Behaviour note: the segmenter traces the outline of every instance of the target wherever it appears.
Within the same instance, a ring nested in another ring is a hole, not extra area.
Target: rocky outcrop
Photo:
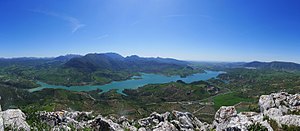
[[[4,131],[4,125],[2,115],[1,111],[2,113],[1,104],[0,107],[0,131]],[[0,95],[0,99],[1,101],[1,97]]]
[[[4,125],[3,120],[1,114],[0,115],[0,131],[4,131]]]
[[[287,92],[281,92],[279,93],[273,93],[269,95],[262,95],[259,100],[259,104],[261,111],[262,114],[270,119],[275,120],[279,126],[285,125],[290,126],[300,126],[300,116],[298,115],[293,114],[293,112],[299,112],[300,110],[300,94],[294,94],[294,95],[286,93]]]
[[[135,129],[126,120],[122,120],[121,122],[125,126],[122,126],[119,124],[115,122],[110,118],[102,117],[104,116],[98,115],[97,117],[93,117],[92,112],[82,112],[74,111],[76,112],[62,111],[58,111],[56,112],[40,112],[38,113],[42,122],[46,123],[54,129],[51,130],[57,130],[62,129],[67,130],[71,130],[71,127],[77,129],[91,128],[97,130],[104,130],[117,131],[121,131],[125,129],[123,128]]]
[[[93,112],[81,112],[77,111],[71,112],[66,111],[48,112],[42,111],[44,112],[38,112],[41,121],[52,127],[65,127],[67,130],[67,126],[71,124],[74,128],[79,129],[86,127],[89,121],[87,120],[90,120],[95,117],[90,114]]]
[[[1,106],[0,104],[0,131],[4,131],[5,128],[13,130],[19,130],[30,131],[30,126],[27,124],[26,120],[26,116],[21,110],[17,109],[11,109],[4,111],[2,111]],[[0,95],[0,99],[1,101],[1,97]]]
[[[134,122],[128,120],[126,117],[123,116],[119,118],[117,123],[120,123],[123,128],[126,129],[127,129],[131,131],[137,131],[137,128],[131,124]]]
[[[238,113],[237,115],[237,112],[234,106],[227,106],[229,107],[222,106],[217,112],[215,116],[215,119],[213,123],[214,129],[215,127],[217,131],[226,130],[238,130],[245,131],[249,129],[247,128],[251,125],[259,123],[260,124],[267,128],[269,131],[273,131],[273,130],[266,120],[263,120],[263,115],[259,113],[253,112],[246,112]]]
[[[150,115],[149,117],[138,120],[138,124],[142,127],[138,130],[154,130],[158,131],[167,130],[177,131],[202,130],[206,130],[208,129],[210,125],[206,123],[203,123],[195,117],[190,113],[189,112],[185,112],[173,111],[172,114],[168,112],[161,114],[155,112]]]
[[[296,112],[300,110],[300,98],[299,94],[292,95],[284,92],[279,93],[275,93],[268,95],[262,95],[259,100],[259,104],[261,112],[260,113],[254,112],[245,112],[237,113],[237,112],[234,106],[223,106],[215,113],[215,119],[212,124],[201,122],[198,118],[187,112],[172,111],[172,113],[168,112],[160,114],[156,112],[152,113],[149,117],[144,118],[134,121],[129,121],[126,117],[121,117],[118,119],[111,117],[103,117],[100,115],[93,117],[91,112],[70,112],[66,111],[54,112],[40,112],[39,114],[43,121],[55,129],[62,129],[69,130],[71,125],[77,129],[90,128],[97,130],[106,130],[119,131],[123,130],[138,131],[192,131],[196,130],[205,131],[211,130],[224,131],[222,130],[231,131],[247,131],[252,126],[257,124],[270,131],[274,131],[269,123],[271,119],[277,122],[279,126],[283,125],[292,126],[300,126],[300,119],[299,115],[291,114],[291,112]]]
[[[92,129],[99,130],[122,131],[122,130],[139,131],[168,131],[170,130],[175,131],[202,130],[207,130],[210,125],[202,122],[195,117],[191,113],[185,112],[173,111],[172,114],[168,112],[161,114],[154,112],[148,117],[134,121],[129,121],[126,117],[121,117],[118,119],[110,117],[103,117],[99,114],[97,117],[93,117],[90,112],[76,112],[60,111],[58,112],[39,112],[39,115],[42,121],[53,128],[52,130],[64,129],[65,130],[70,130],[71,128],[70,126],[74,127],[77,129],[91,128]]]
[[[0,112],[0,116],[2,116],[3,124],[5,128],[9,128],[15,130],[23,130],[28,131],[30,130],[30,126],[28,125],[26,121],[26,117],[24,113],[21,110],[17,109],[11,109],[4,111]]]
[[[103,131],[107,130],[112,131],[122,131],[124,130],[119,124],[114,122],[110,119],[104,118],[101,116],[96,117],[95,119],[90,122],[88,122],[90,128],[91,127],[93,129],[99,130],[103,130]]]
[[[155,112],[148,117],[137,120],[129,120],[125,117],[116,118],[111,116],[107,117],[104,117],[100,115],[94,116],[92,112],[67,111],[45,112],[37,112],[41,122],[47,124],[54,131],[64,130],[68,131],[76,129],[77,130],[83,130],[87,128],[94,130],[122,131],[126,130],[135,131],[195,131],[193,130],[206,131],[212,130],[221,131],[247,131],[252,127],[258,125],[269,131],[278,130],[276,129],[272,129],[271,125],[269,124],[272,119],[279,127],[283,126],[300,126],[300,118],[299,114],[300,110],[300,95],[296,94],[292,95],[284,92],[279,93],[275,93],[268,95],[262,95],[259,100],[259,104],[261,112],[237,112],[234,106],[223,106],[216,112],[214,120],[212,124],[209,124],[201,121],[191,113],[187,112],[172,111],[172,113],[168,112],[162,114]],[[31,130],[25,120],[26,116],[20,109],[12,109],[1,112],[0,113],[0,131],[3,131],[5,128],[9,127],[16,130]]]
[[[171,113],[173,113],[176,119],[171,121],[179,130],[206,130],[211,127],[210,126],[210,125],[206,123],[201,122],[201,121],[190,113],[188,112],[184,112],[174,111]]]
[[[170,114],[171,113],[167,112],[163,114],[159,114],[155,112],[153,113],[149,116],[149,117],[141,119],[137,121],[139,125],[146,128],[150,128],[153,127],[158,124],[162,122],[164,122],[168,121],[168,119],[170,115]]]
[[[230,106],[226,107],[224,106],[219,109],[215,115],[215,119],[213,123],[214,128],[218,131],[219,130],[240,130],[244,131],[248,130],[249,126],[255,124],[259,124],[264,127],[270,131],[273,130],[269,123],[272,120],[276,121],[280,128],[282,125],[293,126],[300,126],[300,116],[290,113],[293,112],[299,112],[300,108],[300,95],[298,94],[293,95],[285,92],[281,92],[279,93],[273,93],[269,95],[262,95],[259,100],[259,106],[261,111],[260,113],[252,112],[245,112],[237,113],[234,106]]]
[[[17,109],[11,109],[4,111],[2,111],[1,106],[0,104],[0,131],[4,131],[5,128],[13,130],[22,130],[29,131],[30,129],[30,127],[25,120],[26,120],[26,116],[25,115],[21,110]],[[1,96],[0,99],[1,101]]]

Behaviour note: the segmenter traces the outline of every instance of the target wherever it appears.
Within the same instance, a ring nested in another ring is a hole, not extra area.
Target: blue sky
[[[275,60],[300,62],[300,2],[297,0],[255,0],[42,0],[0,0],[0,57],[14,57],[29,56],[43,57],[56,56],[66,54],[78,54],[110,52],[116,52],[126,56],[134,54],[142,56],[152,56],[169,57],[187,60],[224,61],[251,61],[255,60],[266,61],[271,61]]]

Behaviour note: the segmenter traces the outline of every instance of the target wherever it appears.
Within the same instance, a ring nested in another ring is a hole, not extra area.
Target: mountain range
[[[0,67],[5,67],[14,65],[25,66],[30,66],[34,67],[41,66],[56,66],[58,65],[65,68],[71,68],[86,72],[91,72],[99,70],[124,71],[156,72],[165,68],[169,68],[176,69],[185,67],[187,68],[191,68],[189,65],[193,63],[206,67],[217,68],[236,68],[243,67],[261,69],[267,69],[287,71],[296,71],[300,70],[300,64],[291,62],[274,61],[270,62],[264,62],[256,61],[245,63],[247,62],[194,62],[178,60],[170,58],[150,57],[148,58],[135,55],[124,57],[116,53],[91,53],[83,56],[81,55],[72,54],[64,55],[56,57],[42,58],[31,57],[9,58],[0,58]]]
[[[263,62],[255,61],[253,62],[247,63],[242,66],[246,67],[250,67],[260,69],[269,69],[285,71],[299,71],[300,69],[300,64],[295,63],[291,62],[282,62],[278,61],[268,62]]]
[[[92,71],[101,70],[106,70],[119,71],[123,70],[130,71],[151,72],[158,72],[159,70],[172,68],[173,69],[179,69],[184,67],[188,67],[188,62],[178,60],[169,58],[145,58],[134,55],[126,57],[124,57],[118,54],[114,53],[106,53],[102,54],[88,54],[84,56],[71,59],[64,65],[67,67],[75,68],[77,69],[90,72]]]
[[[140,57],[135,55],[124,57],[116,53],[91,53],[83,56],[79,55],[68,55],[56,57],[48,58],[28,58],[24,57],[22,58],[0,59],[0,74],[10,77],[21,78],[40,81],[52,84],[63,85],[71,85],[94,84],[104,84],[109,83],[113,81],[117,81],[129,79],[135,75],[139,75],[140,72],[147,73],[153,73],[167,75],[179,75],[183,77],[196,73],[203,72],[203,70],[195,67],[191,67],[189,62],[168,58],[161,58],[159,57],[155,58],[151,58]]]

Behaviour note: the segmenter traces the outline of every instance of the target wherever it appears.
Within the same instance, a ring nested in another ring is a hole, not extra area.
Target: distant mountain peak
[[[122,69],[131,70],[137,70],[141,69],[146,70],[156,70],[154,66],[161,67],[171,67],[176,68],[183,67],[187,66],[188,62],[178,60],[169,58],[150,58],[140,57],[136,55],[134,55],[128,56],[124,58],[124,57],[116,53],[101,53],[99,54],[95,53],[93,54],[88,54],[84,56],[77,58],[72,59],[65,64],[68,68],[69,67],[77,68],[89,71],[94,71],[99,69],[108,70],[118,70]]]
[[[82,56],[81,55],[73,54],[69,54],[65,55],[62,55],[55,58],[54,59],[54,60],[63,61],[68,61],[73,58],[77,58]]]

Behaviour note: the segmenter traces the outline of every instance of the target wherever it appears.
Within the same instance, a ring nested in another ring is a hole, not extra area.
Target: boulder
[[[173,123],[175,127],[176,127],[180,130],[186,130],[184,131],[193,130],[208,130],[210,129],[210,125],[206,123],[201,122],[198,118],[194,117],[191,113],[187,112],[184,112],[174,111],[171,113],[173,113],[176,119],[176,120],[171,121],[171,123]]]
[[[3,122],[2,113],[0,113],[0,127],[0,131],[4,131],[4,123]],[[1,106],[0,104],[0,112],[2,111]],[[0,95],[0,99],[1,101],[1,97]]]
[[[273,129],[269,123],[268,124],[267,120],[260,122],[261,125],[267,128],[268,131],[273,131]]]
[[[37,113],[39,114],[41,121],[52,127],[56,127],[57,128],[62,126],[62,125],[66,126],[71,125],[77,129],[81,129],[88,126],[88,124],[87,123],[90,118],[92,118],[94,117],[90,114],[93,112],[81,112],[77,111],[71,112],[66,111],[62,110],[64,111],[48,112],[44,112],[46,111],[40,112]]]
[[[60,126],[56,126],[51,130],[54,131],[71,131],[72,129],[66,125],[58,125]]]
[[[178,121],[179,121],[179,125],[180,129],[184,129],[186,130],[193,129],[194,127],[193,121],[192,120],[192,116],[193,118],[192,114],[191,114],[187,112],[183,112],[173,111],[173,113]]]
[[[1,104],[0,106],[0,113],[2,111]],[[1,97],[0,95],[0,99],[1,101]]]
[[[0,117],[1,115],[3,120],[4,126],[5,127],[11,127],[13,129],[20,130],[24,130],[29,131],[30,129],[30,127],[25,120],[26,120],[26,116],[25,115],[21,110],[17,109],[10,109],[5,111],[4,111],[0,113]]]
[[[236,116],[237,114],[237,112],[234,106],[229,106],[225,107],[227,106],[223,106],[216,112],[215,117],[215,121],[219,123],[221,123],[232,117]]]
[[[271,95],[263,95],[261,96],[260,97],[259,102],[260,110],[261,112],[265,112],[264,111],[269,109],[270,108],[274,107],[275,105],[273,98]]]
[[[160,123],[161,122],[169,121],[168,120],[170,114],[171,113],[167,112],[163,114],[160,114],[155,112],[153,113],[148,117],[141,119],[138,120],[138,124],[143,127],[149,127],[154,126]]]
[[[262,95],[259,100],[259,104],[262,114],[265,110],[266,111],[271,108],[277,108],[281,110],[283,114],[285,114],[289,111],[288,110],[294,111],[295,110],[300,110],[300,94],[294,94],[294,95],[286,93],[287,92],[281,92],[277,93],[273,93],[269,95]]]
[[[289,97],[289,101],[288,102],[290,106],[300,106],[300,94],[297,94],[293,95]]]
[[[3,122],[2,113],[0,113],[0,131],[4,131],[4,123]]]
[[[123,116],[122,116],[118,119],[118,123],[120,123],[123,129],[126,129],[132,131],[137,131],[137,128],[134,126],[132,126],[127,118]]]
[[[266,116],[267,116],[271,119],[276,121],[279,126],[283,125],[282,124],[290,126],[292,125],[295,126],[300,126],[300,116],[298,115],[296,115],[288,114],[289,111],[299,111],[300,109],[300,95],[298,94],[294,94],[294,95],[283,92],[279,92],[281,93],[273,93],[269,95],[264,95],[260,97],[259,104],[260,107],[263,115]]]
[[[267,121],[263,121],[263,114],[254,112],[242,112],[238,114],[237,113],[236,109],[232,106],[227,106],[229,107],[222,106],[217,112],[215,116],[215,121],[214,119],[213,125],[217,131],[225,130],[234,131],[247,131],[249,126],[254,124],[258,123],[266,127],[269,131],[273,131],[273,130],[269,124],[268,125]]]
[[[178,131],[178,130],[172,123],[165,121],[166,122],[161,122],[157,125],[152,128],[153,130],[154,131]]]
[[[275,119],[277,117],[281,117],[283,114],[281,110],[276,108],[271,108],[267,110],[262,113],[267,116],[268,116],[273,119]]]
[[[286,101],[287,97],[288,95],[289,97],[289,94],[285,92],[281,92],[277,93],[273,93],[270,95],[273,99],[276,107],[279,107],[282,103],[282,102]]]
[[[300,116],[298,115],[284,115],[286,116],[279,117],[278,120],[279,123],[282,124],[290,126],[292,125],[295,126],[300,126]]]
[[[232,117],[236,117],[237,118],[233,118],[233,119],[234,122],[239,121],[239,118],[235,116],[237,116],[237,112],[234,106],[223,106],[216,112],[215,116],[215,120],[213,122],[214,128],[215,126],[216,130],[233,130],[233,127],[237,127],[239,125],[231,125],[233,124],[229,121],[232,121]],[[236,124],[238,123],[233,123]]]
[[[118,124],[114,122],[110,119],[107,119],[103,117],[100,115],[98,116],[93,120],[92,120],[90,124],[92,128],[98,130],[102,130],[107,131],[105,130],[114,131],[123,131],[124,129]]]
[[[142,127],[137,130],[139,131],[147,131],[145,127]]]

